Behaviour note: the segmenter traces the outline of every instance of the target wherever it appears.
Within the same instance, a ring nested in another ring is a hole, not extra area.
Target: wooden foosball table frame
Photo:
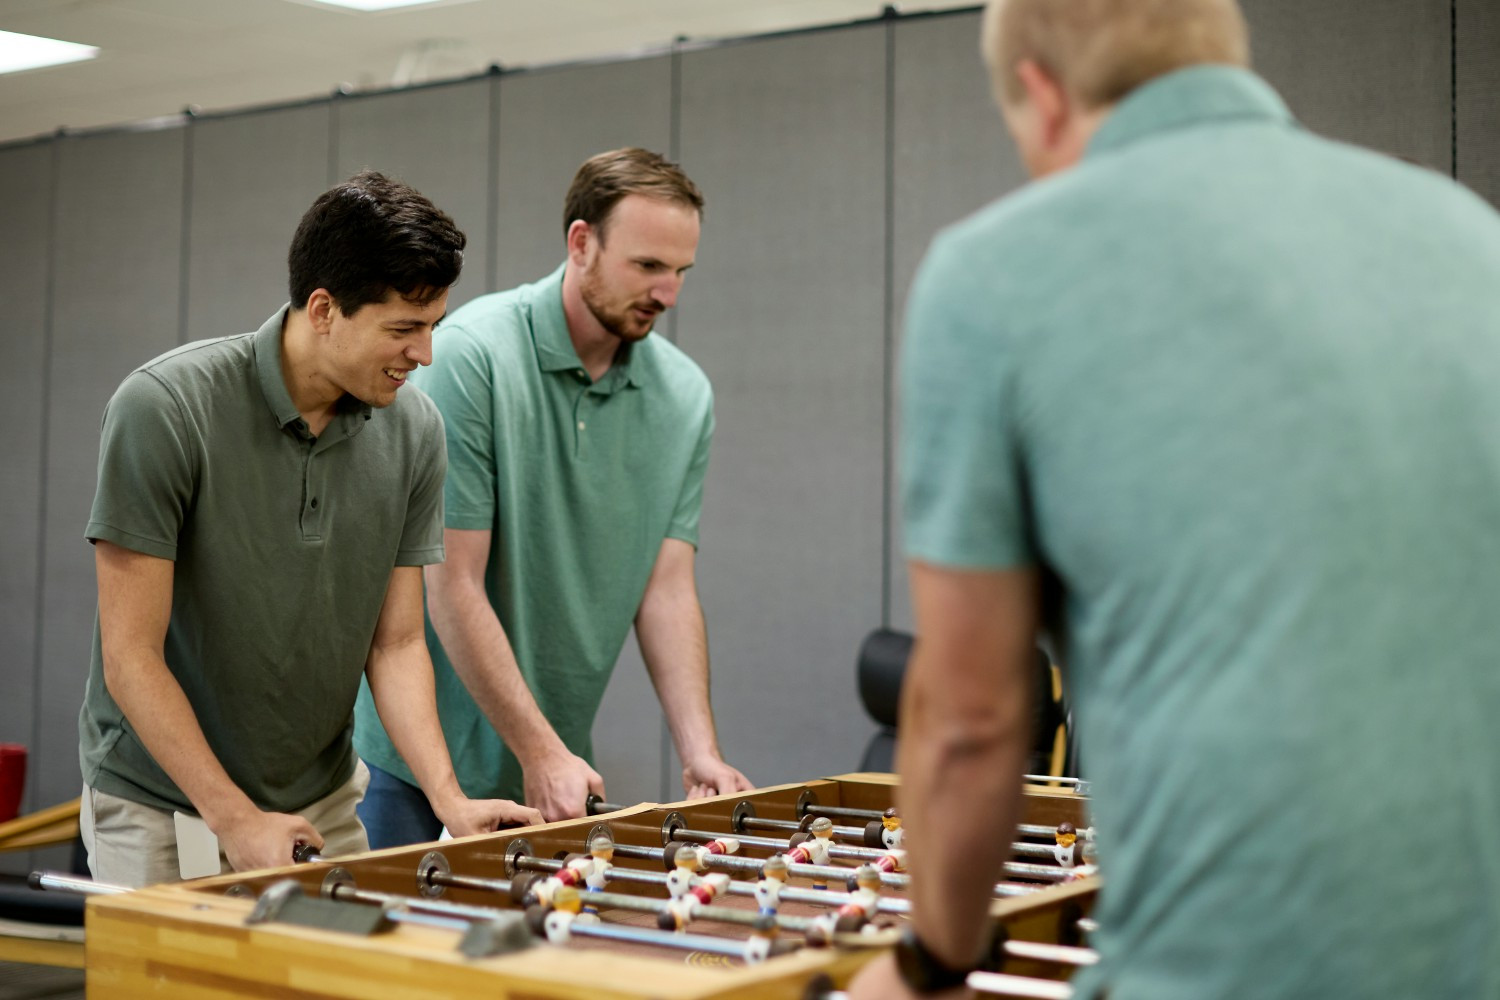
[[[882,774],[853,774],[725,796],[670,804],[645,804],[598,816],[247,874],[228,875],[89,899],[85,940],[89,996],[213,997],[346,998],[400,997],[427,1000],[480,996],[518,1000],[604,998],[627,1000],[734,1000],[738,998],[800,998],[820,973],[840,985],[880,950],[857,947],[802,948],[752,966],[721,958],[704,961],[657,949],[622,952],[543,945],[496,957],[471,959],[457,951],[457,932],[404,923],[370,936],[272,922],[246,925],[258,896],[273,883],[293,878],[312,896],[330,880],[351,879],[360,889],[418,897],[421,891],[419,872],[430,852],[438,850],[454,872],[508,879],[507,858],[524,841],[533,856],[548,858],[582,850],[602,823],[618,844],[661,847],[670,824],[731,833],[735,806],[749,801],[757,818],[799,820],[809,799],[821,805],[881,811],[892,803],[896,779]],[[1078,944],[1077,922],[1090,912],[1098,880],[1092,877],[993,902],[991,913],[1013,940]],[[1032,787],[1027,791],[1021,822],[1053,826],[1065,820],[1086,827],[1086,800],[1066,789]],[[515,909],[507,896],[447,887],[442,898],[465,904]],[[1054,979],[1066,976],[1054,966],[1018,959],[1003,971]],[[650,896],[655,887],[621,885],[609,890]],[[645,861],[615,862],[645,869]]]

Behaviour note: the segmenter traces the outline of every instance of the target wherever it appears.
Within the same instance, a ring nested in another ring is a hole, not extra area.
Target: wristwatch
[[[894,951],[897,967],[904,983],[914,992],[920,995],[932,994],[956,988],[964,984],[971,969],[955,969],[933,955],[916,935],[909,924],[903,931]]]

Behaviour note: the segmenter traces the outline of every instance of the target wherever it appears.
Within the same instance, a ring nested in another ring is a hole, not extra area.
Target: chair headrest
[[[891,727],[896,726],[902,680],[914,641],[910,634],[881,627],[871,632],[862,643],[858,654],[857,673],[860,696],[866,710],[877,723]]]

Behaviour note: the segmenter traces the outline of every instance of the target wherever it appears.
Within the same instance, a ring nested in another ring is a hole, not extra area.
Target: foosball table
[[[854,774],[693,801],[619,808],[594,802],[587,818],[335,859],[312,858],[284,868],[98,896],[88,900],[86,951],[91,996],[367,998],[371,997],[642,998],[805,998],[845,983],[859,967],[895,941],[908,909],[899,816],[891,809],[896,779],[884,774]],[[993,978],[1030,996],[1064,996],[1071,970],[1093,959],[1085,940],[1098,879],[1072,863],[1088,839],[1087,799],[1072,788],[1028,786],[1017,838],[990,911],[998,929]]]

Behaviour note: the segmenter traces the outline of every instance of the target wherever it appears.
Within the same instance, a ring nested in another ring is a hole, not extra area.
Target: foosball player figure
[[[774,915],[778,912],[781,892],[785,888],[788,875],[788,866],[786,857],[781,854],[775,854],[768,858],[762,868],[762,878],[757,881],[755,888],[755,899],[761,915]]]
[[[585,858],[577,858],[570,862],[568,867],[578,872],[582,876],[587,892],[601,892],[605,890],[611,868],[615,845],[612,839],[608,836],[601,834],[592,838],[589,844],[589,856]],[[594,906],[585,903],[585,909],[589,912],[598,912]]]
[[[596,922],[598,918],[591,914],[582,913],[582,902],[578,889],[569,885],[561,885],[552,892],[550,906],[542,920],[542,928],[548,941],[555,944],[565,944],[571,937],[571,928],[574,922]],[[528,912],[528,920],[533,919],[532,914]]]
[[[851,896],[850,905],[857,907],[862,911],[867,919],[873,919],[878,913],[880,900],[881,874],[878,868],[870,864],[863,864],[849,877],[849,889]]]
[[[697,874],[702,866],[698,849],[695,845],[681,844],[676,847],[673,857],[673,869],[667,876],[667,886],[671,899],[676,900],[685,896],[697,879]]]
[[[788,860],[792,863],[826,866],[830,864],[830,850],[832,846],[833,823],[829,818],[820,816],[812,821],[807,831],[793,835],[789,842],[791,848],[787,853]],[[813,888],[823,890],[827,889],[827,878],[813,877]]]
[[[898,811],[894,806],[885,810],[881,820],[882,828],[881,840],[887,850],[897,850],[901,848],[903,837],[903,828],[901,818]]]
[[[666,908],[658,914],[657,925],[664,930],[683,930],[691,921],[698,907],[708,904],[717,896],[726,891],[731,880],[727,874],[717,873],[699,876],[705,851],[696,845],[680,845],[674,856],[674,870],[668,876],[667,884],[671,898]]]
[[[1058,865],[1064,868],[1072,868],[1076,865],[1077,845],[1078,839],[1075,826],[1070,822],[1064,821],[1057,826],[1055,833],[1055,845],[1053,849],[1053,853]]]
[[[744,958],[747,964],[754,965],[764,961],[769,955],[778,934],[779,928],[774,916],[762,913],[751,926],[750,935],[746,941],[744,951]]]

